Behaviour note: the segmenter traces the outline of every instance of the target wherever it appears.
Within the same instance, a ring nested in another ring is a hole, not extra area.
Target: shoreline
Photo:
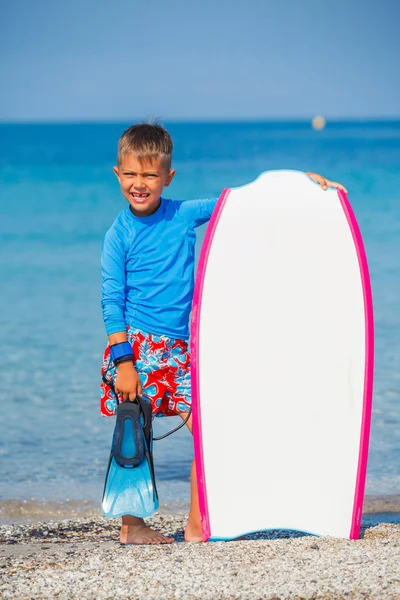
[[[351,540],[311,536],[303,533],[277,530],[253,534],[230,542],[185,543],[182,535],[187,514],[169,514],[161,511],[146,521],[157,529],[176,538],[174,544],[153,546],[124,546],[119,543],[119,521],[98,517],[38,523],[0,526],[0,598],[32,599],[49,598],[82,599],[174,599],[229,600],[233,599],[306,600],[345,598],[397,600],[400,596],[400,524],[363,525],[360,540]]]
[[[46,500],[31,498],[15,500],[0,500],[0,526],[4,525],[21,523],[28,524],[37,521],[59,521],[64,519],[85,518],[96,518],[100,516],[100,502],[96,503],[89,500]],[[391,514],[400,516],[400,494],[393,495],[369,495],[365,497],[363,507],[363,516]],[[179,502],[175,503],[161,503],[158,513],[171,515],[188,512],[189,508],[189,502]]]

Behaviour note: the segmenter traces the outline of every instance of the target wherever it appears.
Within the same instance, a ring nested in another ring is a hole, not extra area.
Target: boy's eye
[[[155,178],[158,177],[154,174],[147,174],[147,178]]]

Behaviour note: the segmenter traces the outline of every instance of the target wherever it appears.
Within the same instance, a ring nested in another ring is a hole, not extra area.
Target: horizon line
[[[303,123],[310,124],[316,115],[308,117],[291,116],[285,117],[234,117],[230,118],[216,117],[164,118],[159,117],[154,119],[162,123],[173,124],[208,124],[223,123],[227,124],[250,123]],[[21,119],[0,119],[0,126],[5,125],[104,125],[113,125],[152,121],[153,119],[147,119],[122,117],[115,119],[104,118],[96,119],[85,118],[49,119],[33,119],[29,120]],[[362,123],[391,123],[400,121],[400,114],[389,116],[362,116],[352,117],[348,116],[334,117],[322,115],[326,122],[326,125],[333,124]]]

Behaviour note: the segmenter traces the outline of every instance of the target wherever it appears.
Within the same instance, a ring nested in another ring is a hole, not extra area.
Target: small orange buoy
[[[312,120],[312,126],[314,130],[320,130],[324,129],[326,125],[326,121],[324,117],[322,116],[315,116]]]

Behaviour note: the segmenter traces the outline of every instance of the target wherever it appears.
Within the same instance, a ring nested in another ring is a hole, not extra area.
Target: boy
[[[106,234],[102,254],[102,308],[109,344],[105,351],[102,370],[103,376],[109,364],[110,346],[121,344],[120,348],[128,349],[116,367],[112,364],[108,374],[112,375],[116,392],[121,399],[133,401],[139,394],[152,403],[153,416],[178,415],[185,420],[191,404],[190,373],[190,358],[188,349],[189,323],[194,281],[194,264],[195,228],[209,221],[218,198],[180,202],[162,198],[163,189],[170,185],[176,172],[171,166],[173,144],[168,132],[158,124],[141,123],[131,127],[123,133],[119,141],[117,166],[113,168],[122,192],[130,207],[120,213]],[[137,517],[127,515],[122,518],[120,541],[125,544],[166,544],[174,540],[153,530]],[[191,505],[185,533],[185,541],[202,541],[194,460],[191,471]],[[116,399],[110,387],[102,382],[101,413],[106,416],[115,415]],[[324,189],[330,186],[346,190],[339,184],[312,173],[306,173]],[[186,423],[192,433],[192,417]]]

